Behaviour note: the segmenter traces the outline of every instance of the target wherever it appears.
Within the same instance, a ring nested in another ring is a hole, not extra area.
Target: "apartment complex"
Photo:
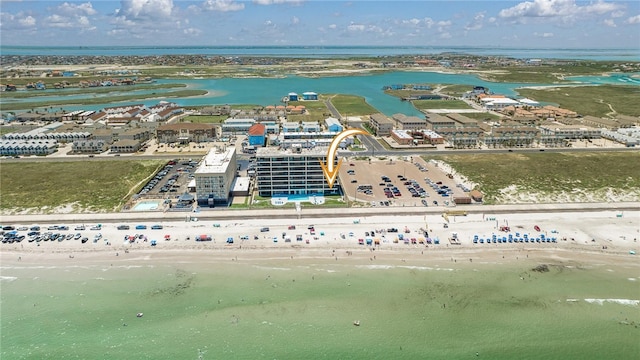
[[[396,128],[400,130],[418,130],[426,128],[426,120],[415,116],[407,116],[400,113],[396,113],[392,117],[396,124]]]
[[[375,132],[376,136],[389,136],[394,126],[394,122],[382,113],[377,113],[370,115],[370,121],[369,123]]]
[[[216,131],[215,126],[211,124],[191,123],[174,123],[170,124],[164,124],[158,127],[156,131],[156,136],[159,142],[164,143],[181,142],[179,143],[198,142],[196,143],[214,141],[216,137]]]
[[[230,198],[232,189],[232,185],[237,171],[237,163],[235,147],[231,147],[227,149],[215,148],[211,149],[203,159],[194,173],[194,177],[196,184],[196,199],[199,206],[214,207],[217,205],[228,205]]]
[[[257,185],[260,197],[273,197],[291,195],[340,195],[340,185],[335,182],[333,187],[329,188],[320,165],[320,161],[326,161],[327,147],[318,147],[307,149],[297,146],[285,150],[276,148],[259,148],[256,155],[257,161]],[[334,160],[337,165],[337,159]]]

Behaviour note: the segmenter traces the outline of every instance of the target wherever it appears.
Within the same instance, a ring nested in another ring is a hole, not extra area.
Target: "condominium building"
[[[394,126],[394,122],[382,113],[377,113],[370,115],[370,121],[369,123],[375,132],[376,136],[389,136]]]
[[[228,205],[230,198],[232,189],[232,185],[237,171],[237,163],[235,147],[231,147],[226,149],[216,148],[211,149],[194,172],[194,177],[196,184],[196,197],[198,205],[208,207],[213,207],[217,205]]]
[[[257,149],[257,185],[260,196],[269,197],[292,195],[340,195],[340,187],[337,181],[333,187],[329,188],[320,165],[320,161],[326,161],[327,147],[318,147],[307,149],[296,146],[285,150],[272,147]],[[336,158],[333,163],[337,164]]]
[[[426,128],[426,120],[422,118],[415,116],[407,116],[401,113],[396,113],[392,117],[396,124],[396,129],[403,130],[418,130]]]

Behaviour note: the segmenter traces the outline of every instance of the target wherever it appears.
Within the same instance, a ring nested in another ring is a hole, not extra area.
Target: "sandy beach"
[[[536,252],[547,254],[560,253],[586,253],[615,255],[628,257],[630,251],[640,251],[637,240],[640,236],[640,212],[611,209],[586,212],[556,211],[529,213],[496,214],[476,212],[463,216],[444,216],[436,211],[422,215],[403,214],[398,210],[398,216],[373,214],[369,215],[345,213],[344,217],[299,218],[294,216],[280,218],[242,219],[235,218],[210,220],[211,214],[178,214],[161,220],[152,218],[123,221],[96,218],[92,224],[89,216],[79,222],[69,221],[74,215],[68,214],[53,223],[50,216],[41,216],[40,233],[80,234],[81,238],[89,238],[85,244],[78,239],[28,242],[29,235],[21,243],[2,244],[2,259],[5,264],[20,257],[24,262],[34,253],[46,257],[50,254],[65,253],[69,255],[92,253],[110,257],[117,252],[124,254],[124,250],[153,254],[170,251],[190,252],[209,251],[236,253],[242,251],[243,256],[257,256],[261,253],[302,252],[307,256],[326,256],[327,251],[386,254],[386,256],[406,258],[426,252],[449,257],[492,257],[496,254]],[[67,225],[69,230],[46,230],[50,225]],[[130,230],[117,230],[118,225],[129,225]],[[201,236],[210,237],[211,241],[197,241]],[[147,229],[136,229],[136,225],[144,225]],[[89,228],[101,224],[101,230]],[[160,225],[163,229],[152,229],[153,225]],[[504,241],[492,242],[493,236]],[[527,237],[531,242],[517,241]],[[35,225],[32,220],[25,228]],[[84,225],[84,231],[75,229]],[[507,242],[509,236],[516,241]],[[150,245],[154,239],[157,245]]]
[[[480,356],[493,359],[626,358],[640,351],[637,344],[640,268],[637,258],[640,211],[611,209],[605,210],[495,213],[471,213],[446,219],[439,213],[359,216],[346,212],[345,217],[280,217],[211,219],[216,212],[189,222],[186,217],[148,218],[119,222],[102,214],[101,230],[90,230],[100,216],[64,214],[57,216],[22,216],[24,226],[40,225],[42,232],[79,233],[89,241],[71,240],[0,244],[2,315],[2,357],[21,359],[61,358],[67,356],[83,358],[171,358],[175,359],[212,358],[345,358],[364,359],[419,358],[430,353],[453,359]],[[557,242],[473,243],[474,234],[483,239],[517,233],[530,238],[553,237]],[[46,230],[53,224],[70,226],[68,231]],[[395,240],[400,236],[417,239],[415,244]],[[432,243],[419,243],[424,234],[425,228]],[[200,235],[211,236],[212,241],[194,241]],[[120,224],[129,224],[131,230],[117,230]],[[381,244],[365,245],[367,237]],[[153,224],[163,225],[161,230],[150,230]],[[449,242],[455,232],[459,245]],[[134,229],[139,223],[147,226],[146,230]],[[129,235],[142,235],[131,243]],[[509,226],[509,232],[500,231],[500,226]],[[83,224],[87,230],[73,230]]]

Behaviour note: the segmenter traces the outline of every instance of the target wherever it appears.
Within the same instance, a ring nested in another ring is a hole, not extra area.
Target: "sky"
[[[563,0],[495,1],[433,1],[429,0],[393,1],[257,0],[203,0],[197,1],[175,0],[128,0],[58,1],[0,0],[0,45],[47,46],[289,46],[299,45],[320,46],[484,46],[550,48],[617,48],[640,49],[640,0],[622,1],[595,0],[591,1]]]

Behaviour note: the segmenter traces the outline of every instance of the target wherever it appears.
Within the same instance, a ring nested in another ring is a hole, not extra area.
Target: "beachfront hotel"
[[[327,147],[304,148],[299,145],[284,149],[272,147],[258,149],[256,154],[257,164],[257,184],[259,195],[263,197],[281,197],[295,195],[341,195],[339,183],[335,182],[333,187],[329,188],[320,165],[320,161],[326,161]],[[337,164],[336,158],[333,163]]]
[[[199,206],[208,207],[214,207],[217,205],[227,205],[230,199],[232,187],[236,173],[237,167],[236,150],[234,146],[227,148],[212,148],[203,159],[194,173],[194,177],[196,185],[196,199]]]

